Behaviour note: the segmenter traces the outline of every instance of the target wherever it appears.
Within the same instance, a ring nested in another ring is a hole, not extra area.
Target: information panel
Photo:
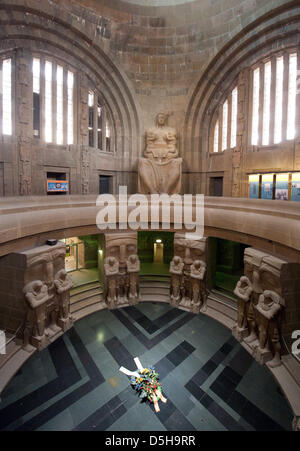
[[[292,179],[291,196],[291,200],[294,201],[300,201],[300,173],[296,173],[292,174]]]
[[[289,198],[289,174],[276,174],[276,180],[275,199],[278,200],[288,200]]]
[[[264,199],[273,199],[273,178],[274,174],[266,174],[262,175],[262,179],[261,198]]]
[[[260,176],[256,174],[254,175],[249,175],[249,198],[259,198],[259,184]]]
[[[67,193],[68,191],[68,181],[62,180],[47,180],[47,192],[54,193],[62,192]]]

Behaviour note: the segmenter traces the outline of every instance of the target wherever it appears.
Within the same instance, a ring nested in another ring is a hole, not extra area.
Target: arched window
[[[10,58],[0,61],[0,100],[0,134],[5,135],[12,135],[12,60]]]
[[[66,65],[55,61],[49,58],[45,58],[34,57],[32,63],[33,85],[33,133],[34,137],[43,139],[48,143],[52,143],[60,145],[70,145],[74,143],[74,71]]]
[[[252,90],[251,144],[254,146],[267,146],[280,143],[287,140],[295,140],[296,124],[297,69],[298,65],[296,50],[287,53],[275,55],[267,61],[256,65],[252,70],[251,78]]]
[[[221,106],[217,110],[215,114],[215,122],[213,134],[213,153],[222,152],[226,150],[226,149],[235,148],[237,140],[236,138],[237,132],[238,106],[238,91],[236,86],[232,91],[230,95]]]
[[[89,148],[90,147],[96,148],[103,152],[110,152],[113,150],[112,137],[112,123],[110,114],[109,110],[105,105],[100,95],[91,90],[88,95],[88,109],[89,107],[88,122]]]

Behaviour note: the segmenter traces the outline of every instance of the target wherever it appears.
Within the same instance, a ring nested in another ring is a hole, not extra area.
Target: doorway
[[[157,240],[154,244],[154,263],[163,263],[164,251],[163,253],[164,248],[164,244],[162,242],[158,242],[161,240]]]
[[[66,240],[66,257],[65,261],[66,271],[69,272],[76,271],[85,267],[84,247],[84,243],[80,240],[71,238]]]
[[[211,196],[222,197],[223,195],[223,177],[211,177],[210,180],[210,194]]]
[[[100,175],[99,178],[99,194],[111,194],[112,188],[112,176],[104,175]]]

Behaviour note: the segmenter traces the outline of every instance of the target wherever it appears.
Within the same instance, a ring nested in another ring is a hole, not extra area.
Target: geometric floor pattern
[[[140,431],[265,430],[291,430],[292,413],[278,386],[266,368],[258,365],[232,336],[229,330],[207,316],[196,315],[172,308],[166,304],[142,303],[137,306],[112,311],[104,310],[82,319],[62,337],[40,353],[36,353],[20,370],[3,392],[0,407],[0,430],[79,430]],[[129,378],[118,370],[121,365],[129,369],[136,369],[133,360],[137,355],[144,366],[154,365],[160,376],[164,394],[168,399],[167,405],[160,403],[161,412],[156,415],[152,406],[141,402],[129,383]]]

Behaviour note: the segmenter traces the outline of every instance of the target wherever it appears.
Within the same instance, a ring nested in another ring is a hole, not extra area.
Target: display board
[[[47,180],[47,192],[50,193],[67,193],[68,191],[68,181],[62,180]]]
[[[276,174],[276,180],[275,199],[278,200],[289,200],[289,174]]]
[[[300,173],[294,173],[293,175],[292,173],[291,199],[293,201],[300,201]]]
[[[262,176],[261,196],[262,199],[273,199],[273,184],[274,174],[265,174],[263,175]]]
[[[260,192],[260,175],[255,174],[253,175],[249,175],[249,198],[259,198]]]

